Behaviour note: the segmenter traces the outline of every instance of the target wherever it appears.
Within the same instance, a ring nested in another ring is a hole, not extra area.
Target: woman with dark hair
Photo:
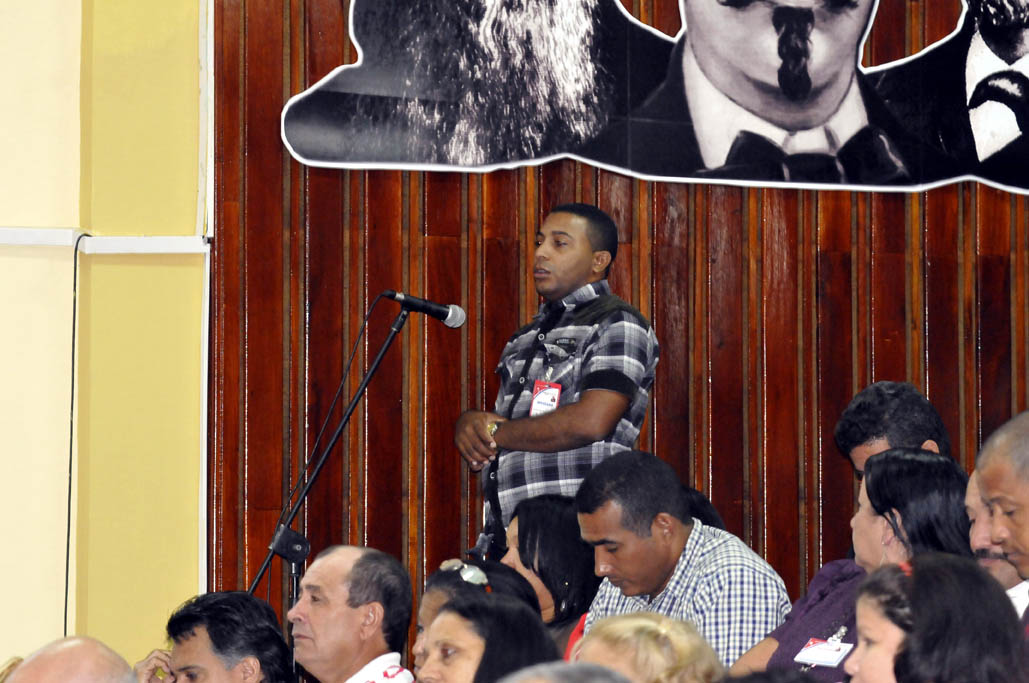
[[[858,506],[851,520],[855,559],[829,562],[815,575],[805,596],[795,603],[785,622],[742,656],[730,669],[730,674],[737,675],[769,669],[799,669],[807,671],[817,680],[829,682],[841,680],[842,664],[856,641],[855,594],[866,574],[885,564],[897,564],[929,550],[971,557],[968,539],[969,522],[963,504],[968,477],[953,458],[917,448],[895,448],[873,456],[867,461],[859,491]]]
[[[560,651],[565,651],[570,634],[583,614],[587,612],[601,581],[594,573],[594,555],[592,547],[581,539],[574,499],[569,497],[547,494],[523,500],[517,505],[507,531],[507,552],[500,561],[525,577],[536,592],[540,604],[542,618],[550,630]]]
[[[853,683],[1022,683],[1029,679],[1025,666],[1023,633],[1011,602],[997,581],[970,559],[937,553],[927,553],[913,558],[910,563],[882,567],[873,572],[860,586],[857,598],[857,620],[858,644],[844,666]]]
[[[427,578],[416,616],[416,639],[412,648],[414,659],[413,672],[417,675],[426,655],[424,637],[425,631],[435,618],[443,605],[454,598],[467,593],[480,594],[490,593],[510,596],[524,603],[536,614],[540,614],[539,603],[533,588],[526,579],[513,569],[497,562],[470,559],[466,561],[454,558],[443,562],[438,570]]]
[[[539,617],[521,601],[504,595],[467,593],[445,603],[425,634],[426,659],[419,669],[418,680],[427,683],[493,683],[508,674],[528,666],[559,659],[557,648]]]

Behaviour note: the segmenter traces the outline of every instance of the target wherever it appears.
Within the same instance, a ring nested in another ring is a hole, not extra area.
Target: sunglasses
[[[487,591],[489,589],[487,576],[483,569],[473,564],[469,564],[458,558],[453,558],[442,562],[439,568],[442,571],[458,571],[461,579],[465,582],[486,587]]]

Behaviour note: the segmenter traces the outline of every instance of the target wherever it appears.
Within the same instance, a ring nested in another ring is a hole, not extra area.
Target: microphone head
[[[446,326],[453,328],[460,328],[466,321],[466,313],[462,307],[451,303],[448,307],[449,311],[447,318],[443,321]]]

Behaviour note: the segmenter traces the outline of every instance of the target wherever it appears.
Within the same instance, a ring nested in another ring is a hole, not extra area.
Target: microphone
[[[466,313],[461,307],[453,304],[445,305],[391,290],[385,290],[384,295],[402,304],[404,308],[432,316],[442,321],[447,326],[453,328],[460,328],[466,322]]]

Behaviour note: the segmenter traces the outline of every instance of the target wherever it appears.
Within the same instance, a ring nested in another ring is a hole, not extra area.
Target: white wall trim
[[[86,254],[206,254],[209,250],[209,245],[202,237],[194,236],[148,236],[144,237],[98,236],[89,236],[82,241],[81,253]]]
[[[34,228],[0,227],[0,245],[7,246],[45,246],[72,247],[80,231],[74,228]]]

